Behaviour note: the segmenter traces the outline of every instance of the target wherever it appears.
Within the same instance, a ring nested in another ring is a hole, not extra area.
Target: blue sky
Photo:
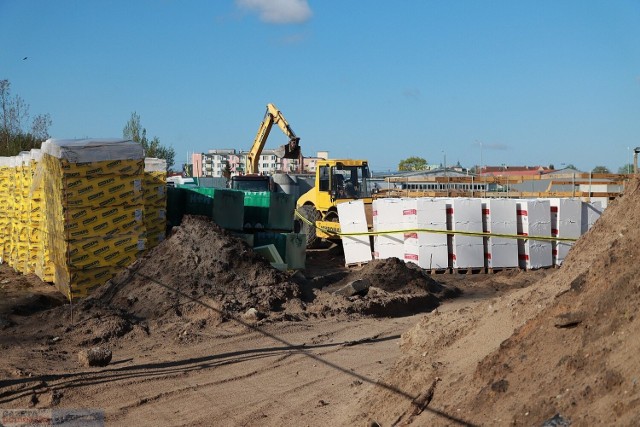
[[[139,114],[148,134],[175,148],[179,164],[191,153],[216,148],[249,149],[268,102],[278,106],[300,138],[303,154],[310,156],[327,149],[333,158],[368,158],[373,170],[395,169],[402,158],[421,155],[432,163],[449,163],[500,165],[574,164],[584,171],[603,164],[613,171],[630,160],[629,148],[640,146],[640,1],[463,1],[227,0],[205,1],[144,0],[138,1],[0,0],[0,79],[10,79],[12,92],[30,104],[30,114],[49,113],[54,121],[49,133],[56,138],[119,137],[133,110]],[[276,128],[266,146],[274,148],[287,140]]]

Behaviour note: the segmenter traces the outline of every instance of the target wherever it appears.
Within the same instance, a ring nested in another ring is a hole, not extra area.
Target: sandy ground
[[[636,425],[640,414],[640,329],[638,322],[640,264],[634,261],[640,256],[640,183],[636,180],[571,251],[561,268],[528,272],[516,271],[466,275],[444,274],[432,276],[392,259],[355,269],[344,268],[342,255],[334,248],[309,252],[307,271],[294,275],[276,271],[235,239],[197,219],[187,220],[178,232],[86,300],[73,306],[60,304],[49,286],[17,275],[5,266],[0,267],[0,408],[95,408],[105,412],[107,425],[226,425],[230,426],[333,425],[387,426],[424,425],[526,425],[547,426]],[[104,367],[85,367],[78,362],[77,352],[98,345],[113,350],[112,362]],[[328,292],[358,278],[372,282],[368,292],[346,296]]]
[[[108,425],[348,425],[354,413],[369,412],[358,404],[373,390],[383,388],[408,404],[416,397],[410,388],[386,383],[382,378],[394,365],[401,354],[400,336],[425,317],[423,313],[401,316],[394,309],[391,316],[373,317],[345,311],[330,312],[325,316],[255,322],[242,316],[226,314],[227,320],[219,322],[219,306],[202,307],[212,315],[200,318],[217,318],[215,325],[193,328],[193,319],[183,320],[178,328],[175,321],[133,327],[130,332],[118,337],[114,332],[106,343],[113,352],[113,359],[107,367],[83,367],[78,364],[77,351],[93,344],[92,337],[105,335],[100,325],[110,331],[114,330],[112,314],[101,312],[99,324],[92,323],[96,315],[85,319],[77,312],[72,324],[69,305],[26,315],[13,314],[12,309],[23,304],[25,295],[51,294],[51,287],[30,278],[31,284],[13,292],[14,304],[8,294],[0,317],[14,324],[0,329],[0,345],[3,355],[0,386],[0,408],[95,408],[104,411]],[[503,273],[491,275],[433,275],[437,281],[460,287],[464,293],[457,298],[447,300],[437,309],[438,313],[454,312],[531,284],[549,271],[528,273]],[[345,268],[339,251],[324,249],[310,252],[306,275],[328,285],[344,280],[344,275],[354,271]],[[5,266],[0,269],[5,280],[24,280]],[[330,304],[334,297],[324,296],[316,299]],[[152,294],[163,292],[159,284],[157,289],[147,289]]]

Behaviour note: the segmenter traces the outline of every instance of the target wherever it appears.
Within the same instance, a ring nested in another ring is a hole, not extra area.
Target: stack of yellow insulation
[[[86,296],[93,289],[109,280],[117,271],[133,262],[145,248],[145,230],[143,220],[144,204],[142,186],[144,175],[144,152],[141,144],[122,140],[61,140],[49,139],[42,144],[42,159],[37,168],[34,189],[42,182],[46,209],[46,218],[44,230],[55,270],[54,284],[70,299]]]
[[[166,171],[167,167],[166,160],[155,158],[145,158],[144,182],[143,186],[144,192],[144,200],[145,212],[144,219],[146,232],[147,244],[148,249],[155,247],[164,240],[166,232]]]
[[[13,201],[15,166],[15,159],[10,157],[0,157],[0,256],[3,262],[9,262],[12,247],[11,240],[13,220]]]
[[[46,227],[45,215],[46,209],[44,195],[44,181],[35,179],[38,166],[42,158],[42,152],[38,149],[31,149],[31,187],[29,193],[30,204],[29,227],[29,243],[30,263],[28,266],[28,271],[33,272],[42,280],[46,282],[54,282],[55,276],[54,265],[52,260],[47,237],[45,233]]]
[[[14,157],[14,176],[13,199],[13,223],[11,235],[12,249],[8,261],[9,265],[19,272],[25,273],[29,258],[29,192],[31,184],[31,174],[30,167],[31,157],[29,152],[24,152],[19,155]]]

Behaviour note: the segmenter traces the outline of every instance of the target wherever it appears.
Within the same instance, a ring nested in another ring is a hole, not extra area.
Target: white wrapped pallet
[[[395,231],[404,229],[403,218],[403,199],[399,198],[383,198],[373,200],[373,230],[377,232]],[[376,235],[374,239],[374,255],[376,259],[384,259],[394,257],[404,260],[404,234],[401,232],[395,233]]]
[[[372,204],[373,214],[373,227],[402,224],[403,220],[403,198],[382,198],[373,200]]]
[[[553,237],[568,238],[580,238],[582,227],[582,203],[579,199],[561,198],[550,198],[551,224],[551,232]],[[574,243],[571,241],[554,241],[552,251],[554,265],[561,265]]]
[[[593,201],[591,202],[582,202],[581,225],[581,234],[586,233],[600,217],[603,211],[603,207],[601,201]]]
[[[434,233],[415,231],[405,231],[404,236],[404,257],[405,261],[414,263],[425,269],[448,269],[448,255],[447,234]],[[405,230],[419,229],[447,230],[447,199],[415,198],[417,199],[405,199],[403,212]]]
[[[530,236],[551,237],[551,221],[550,202],[547,200],[535,199],[523,199],[517,201],[518,227],[518,234],[525,236]],[[543,240],[523,239],[519,241],[519,252],[520,268],[535,269],[546,267],[553,266],[552,245],[551,240]]]
[[[512,199],[483,199],[482,203],[483,219],[483,231],[489,233],[515,235],[517,234],[517,211],[516,200]],[[485,266],[488,268],[510,268],[519,266],[518,255],[518,241],[512,238],[498,237],[485,237]]]
[[[484,268],[484,245],[482,236],[474,236],[462,235],[453,233],[451,240],[450,253],[453,269],[459,269],[480,268]],[[456,198],[450,200],[450,208],[447,210],[450,217],[451,230],[456,231],[479,233],[483,233],[482,224],[482,204],[480,199],[476,198]]]
[[[450,203],[450,199],[440,198],[405,198],[403,201],[403,229],[407,230],[416,229],[424,229],[447,230],[447,203]],[[405,233],[404,241],[413,245],[440,244],[443,236],[446,244],[446,234],[437,234],[425,232],[418,232],[414,233]]]
[[[368,231],[364,203],[361,199],[348,202],[340,203],[337,206],[341,230],[343,233],[359,233]],[[343,236],[342,241],[346,264],[363,263],[370,262],[372,258],[369,235],[363,235],[361,236]]]

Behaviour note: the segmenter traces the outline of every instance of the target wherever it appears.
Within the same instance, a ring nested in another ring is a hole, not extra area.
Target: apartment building
[[[212,149],[205,153],[193,153],[191,157],[192,167],[194,177],[222,177],[228,163],[232,176],[246,174],[247,151],[243,151],[232,149]],[[286,159],[278,157],[274,149],[264,149],[261,154],[258,163],[258,173],[262,174],[287,173],[299,172],[299,159]],[[315,170],[315,162],[312,162],[305,158],[304,165],[308,165]]]

